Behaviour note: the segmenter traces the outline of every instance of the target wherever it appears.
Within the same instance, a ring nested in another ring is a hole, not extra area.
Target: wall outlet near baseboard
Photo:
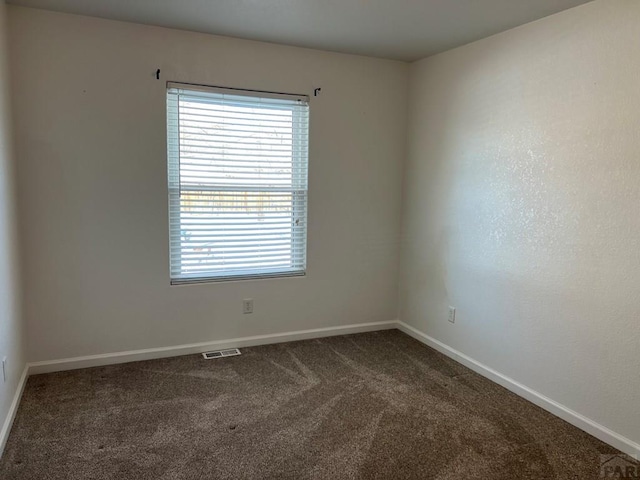
[[[249,314],[253,313],[253,299],[249,298],[250,299],[243,299],[242,303],[243,305],[243,314]]]
[[[448,321],[451,323],[455,323],[456,311],[455,307],[449,306]]]

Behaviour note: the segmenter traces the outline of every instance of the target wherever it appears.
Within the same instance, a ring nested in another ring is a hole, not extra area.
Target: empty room
[[[640,478],[640,0],[0,0],[0,480],[189,480],[278,479],[586,480]]]

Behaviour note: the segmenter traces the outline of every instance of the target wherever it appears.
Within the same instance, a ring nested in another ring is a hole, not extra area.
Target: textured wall
[[[405,242],[400,289],[401,319],[429,335],[636,442],[640,442],[640,295],[640,131],[640,36],[640,2],[632,0],[609,0],[595,2],[413,64],[411,72],[409,154],[406,170],[403,234]],[[447,305],[458,307],[456,324],[447,323]]]
[[[19,317],[19,297],[18,254],[14,205],[14,174],[11,135],[9,83],[7,56],[5,3],[0,0],[0,359],[7,357],[6,371],[8,380],[4,384],[0,373],[0,433],[2,431],[9,408],[25,365],[23,350],[23,327]],[[0,454],[3,447],[0,443]],[[0,442],[4,439],[0,435]]]
[[[10,8],[17,146],[19,165],[20,210],[25,258],[25,312],[29,329],[29,360],[35,361],[369,322],[393,320],[397,314],[398,240],[406,113],[407,64],[302,49],[15,7]],[[308,277],[170,287],[169,283],[166,166],[165,80],[289,92],[312,92],[314,87],[322,87],[322,96],[311,98]],[[241,298],[253,297],[256,311],[251,315],[242,315]],[[162,69],[163,82],[153,78],[157,67]]]

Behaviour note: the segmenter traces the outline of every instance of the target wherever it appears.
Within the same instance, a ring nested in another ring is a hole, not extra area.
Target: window
[[[172,284],[247,278],[304,275],[306,267],[306,236],[308,140],[308,98],[303,96],[263,93],[240,90],[169,83],[167,93],[170,250],[170,271]]]

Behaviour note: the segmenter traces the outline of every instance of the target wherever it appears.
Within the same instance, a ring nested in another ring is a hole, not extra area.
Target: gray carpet
[[[242,356],[208,361],[196,355],[34,376],[29,379],[4,456],[0,461],[1,480],[33,479],[132,479],[139,480],[200,479],[574,479],[600,479],[600,454],[613,454],[617,451],[396,330],[242,349]]]

